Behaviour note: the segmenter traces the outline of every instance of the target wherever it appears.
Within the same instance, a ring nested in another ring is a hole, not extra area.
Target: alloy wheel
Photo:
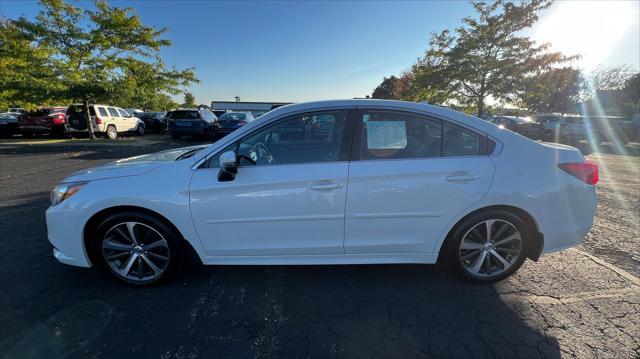
[[[115,274],[131,282],[138,283],[148,282],[156,279],[163,275],[167,269],[171,259],[169,246],[167,241],[157,230],[146,224],[138,222],[122,222],[112,227],[106,233],[102,242],[102,253],[106,263]]]
[[[499,276],[512,267],[517,261],[522,254],[522,238],[521,234],[515,226],[506,220],[498,219],[489,219],[477,224],[468,231],[464,236],[460,244],[458,252],[459,259],[465,271],[472,275],[477,277],[488,278]]]
[[[109,126],[107,129],[107,137],[110,139],[116,139],[117,137],[117,131],[114,126]]]

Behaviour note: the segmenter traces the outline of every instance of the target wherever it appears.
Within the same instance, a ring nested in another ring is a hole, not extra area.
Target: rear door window
[[[108,107],[108,110],[112,118],[113,117],[120,117],[116,109],[112,107]]]
[[[364,160],[381,159],[400,159],[440,157],[441,153],[442,122],[439,120],[402,112],[382,111],[365,111],[362,116],[362,136],[360,158]]]

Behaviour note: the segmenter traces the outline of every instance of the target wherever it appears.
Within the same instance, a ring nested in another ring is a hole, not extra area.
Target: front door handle
[[[475,180],[479,177],[478,176],[473,174],[463,174],[459,175],[453,175],[447,176],[445,177],[446,181],[451,182],[466,182]]]
[[[313,184],[308,187],[312,190],[332,190],[341,188],[343,186],[339,183],[321,183],[317,184]]]

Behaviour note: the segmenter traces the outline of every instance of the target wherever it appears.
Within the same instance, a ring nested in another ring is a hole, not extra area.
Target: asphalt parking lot
[[[144,142],[25,144],[16,140],[0,141],[0,358],[42,357],[99,358],[105,357],[178,358],[369,357],[392,358],[434,357],[459,358],[504,357],[573,357],[640,358],[640,161],[639,152],[629,148],[630,155],[620,154],[604,145],[600,151],[587,156],[600,166],[599,205],[594,227],[581,247],[546,256],[536,263],[528,261],[515,276],[492,286],[463,284],[443,267],[423,265],[331,266],[243,266],[191,267],[177,280],[158,287],[139,289],[125,286],[96,270],[69,267],[56,262],[46,239],[44,212],[49,203],[49,190],[59,181],[74,171],[116,159],[181,145],[152,136]]]

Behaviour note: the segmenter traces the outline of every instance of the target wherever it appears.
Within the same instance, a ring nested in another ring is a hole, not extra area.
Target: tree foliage
[[[396,76],[391,76],[384,78],[380,85],[375,88],[372,94],[372,98],[377,99],[398,99],[397,95],[396,90],[398,79]]]
[[[54,102],[65,96],[65,86],[60,82],[58,70],[59,60],[50,57],[51,49],[45,45],[33,43],[33,38],[16,27],[13,21],[0,17],[0,108],[19,106],[29,109],[40,105]]]
[[[537,79],[547,76],[555,69],[577,58],[576,56],[566,56],[561,53],[549,51],[549,44],[538,44],[522,33],[538,21],[538,13],[550,6],[551,0],[525,0],[517,3],[499,0],[492,3],[472,2],[475,15],[463,19],[460,26],[452,30],[446,29],[439,33],[432,34],[428,47],[423,57],[416,62],[406,74],[403,91],[395,90],[405,100],[425,100],[431,103],[443,104],[472,109],[479,114],[485,113],[488,99],[500,102],[514,103],[522,100],[523,93],[533,86]],[[537,99],[536,102],[549,102],[549,100]]]
[[[195,108],[196,106],[196,100],[194,95],[190,92],[186,91],[183,96],[184,102],[182,106],[186,108]]]
[[[615,90],[619,90],[623,88],[628,80],[633,76],[633,72],[630,66],[626,65],[618,66],[604,66],[600,65],[591,72],[589,79],[589,85],[592,91]]]
[[[575,112],[576,106],[582,99],[582,95],[584,92],[584,78],[580,70],[570,67],[564,67],[560,68],[553,68],[548,70],[524,79],[521,86],[521,91],[519,91],[517,104],[522,108],[532,112],[553,112],[568,113]]]
[[[132,8],[111,7],[104,0],[96,0],[94,9],[83,9],[61,0],[40,0],[42,9],[33,21],[23,17],[13,21],[6,27],[16,32],[16,41],[21,40],[36,54],[43,50],[48,51],[42,67],[46,70],[44,74],[24,68],[26,76],[37,79],[37,83],[16,80],[11,88],[26,88],[28,92],[24,97],[33,96],[37,103],[48,97],[53,101],[65,102],[71,99],[87,105],[91,102],[114,102],[124,107],[140,107],[154,109],[171,102],[169,94],[178,94],[181,88],[197,81],[193,69],[180,70],[169,68],[160,60],[159,50],[172,43],[162,37],[166,30],[145,26]],[[33,61],[27,60],[28,66]]]

